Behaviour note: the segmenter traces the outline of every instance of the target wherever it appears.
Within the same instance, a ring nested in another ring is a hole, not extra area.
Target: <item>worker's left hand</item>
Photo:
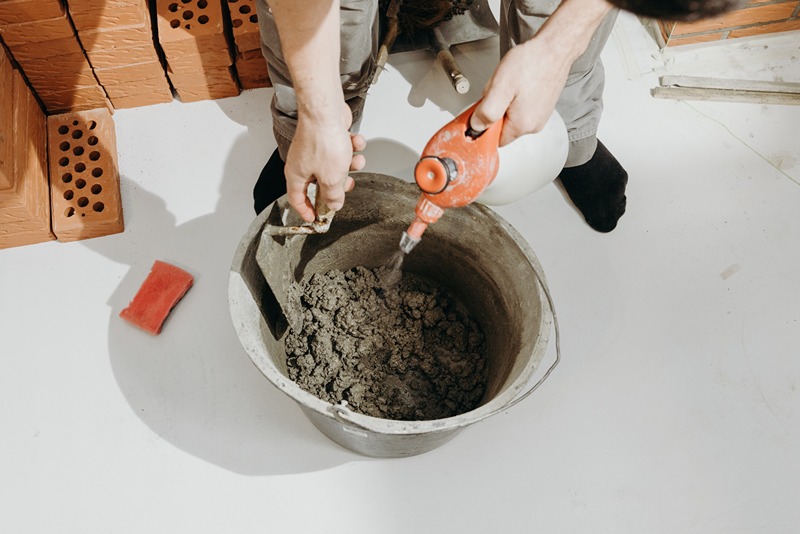
[[[509,50],[499,64],[483,91],[483,98],[474,111],[470,124],[475,131],[482,131],[505,117],[505,121],[500,138],[500,146],[506,145],[522,135],[541,131],[551,115],[566,81],[572,62],[562,55],[546,48],[536,37]]]

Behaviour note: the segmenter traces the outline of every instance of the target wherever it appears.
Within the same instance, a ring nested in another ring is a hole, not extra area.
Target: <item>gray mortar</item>
[[[464,307],[449,294],[420,277],[404,273],[398,282],[397,270],[384,268],[369,269],[357,267],[344,272],[336,270],[315,274],[300,287],[302,324],[298,330],[290,329],[285,341],[289,377],[307,391],[333,404],[346,400],[354,411],[379,418],[404,420],[430,420],[451,417],[478,407],[486,388],[487,358],[483,332]]]

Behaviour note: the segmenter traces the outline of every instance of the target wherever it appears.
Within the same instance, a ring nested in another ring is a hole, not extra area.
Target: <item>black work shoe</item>
[[[276,149],[262,170],[253,190],[254,203],[254,207],[256,214],[260,214],[267,206],[286,193],[286,180],[284,171],[285,163],[280,157],[278,149]]]
[[[615,228],[620,217],[624,214],[626,206],[625,189],[628,177],[627,173],[620,164],[602,143],[598,140],[597,148],[591,159],[583,165],[563,169],[559,177],[567,193],[574,204],[582,213],[587,223],[594,229],[600,232],[610,232]]]

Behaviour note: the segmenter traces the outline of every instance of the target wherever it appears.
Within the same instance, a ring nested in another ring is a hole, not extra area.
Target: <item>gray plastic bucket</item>
[[[554,313],[542,270],[530,246],[510,225],[490,209],[477,204],[447,211],[442,219],[428,229],[419,245],[406,257],[403,268],[436,281],[457,297],[480,323],[486,338],[489,359],[487,388],[481,403],[475,410],[444,419],[416,421],[389,420],[355,413],[345,405],[333,405],[305,391],[288,377],[283,341],[287,324],[263,273],[271,271],[270,280],[281,279],[282,284],[306,279],[315,273],[358,266],[379,267],[396,251],[401,233],[410,223],[419,194],[417,186],[389,176],[368,173],[356,173],[357,187],[349,194],[344,208],[338,212],[328,233],[287,238],[261,235],[265,224],[283,224],[282,218],[296,216],[282,197],[254,220],[240,242],[234,258],[229,281],[229,310],[240,342],[257,367],[273,385],[293,399],[316,427],[330,439],[348,449],[370,457],[405,457],[430,451],[453,438],[461,429],[507,409],[529,395],[549,374],[559,361],[558,330],[556,324],[556,358],[536,382],[532,381],[544,357]]]

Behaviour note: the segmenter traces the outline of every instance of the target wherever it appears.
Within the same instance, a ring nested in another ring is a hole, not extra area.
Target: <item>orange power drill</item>
[[[406,254],[416,246],[427,227],[442,216],[446,208],[463,207],[475,201],[496,176],[499,167],[498,145],[504,120],[498,121],[483,132],[475,132],[468,126],[477,102],[443,127],[428,142],[415,168],[415,181],[423,192],[415,209],[415,219],[404,233],[399,246]]]

